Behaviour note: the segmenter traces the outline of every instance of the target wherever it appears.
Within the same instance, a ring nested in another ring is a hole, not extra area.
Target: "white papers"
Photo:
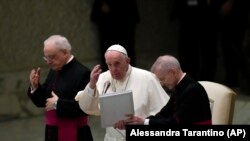
[[[126,118],[125,115],[128,114],[134,114],[134,108],[132,91],[121,91],[123,92],[109,93],[101,95],[100,96],[100,103],[101,121],[101,127],[104,128],[112,126],[118,121]]]

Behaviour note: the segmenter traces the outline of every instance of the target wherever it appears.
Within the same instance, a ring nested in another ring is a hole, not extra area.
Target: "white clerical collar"
[[[71,61],[73,60],[74,56],[72,54],[71,56],[67,62],[66,64],[67,64]]]
[[[132,70],[132,68],[130,64],[128,67],[128,71],[126,73],[126,77],[130,75]]]
[[[186,73],[183,73],[182,77],[180,78],[177,84],[179,84],[180,81],[185,77]]]
[[[128,78],[129,78],[132,70],[131,64],[130,66],[129,64],[128,69],[125,76],[121,81],[123,82],[124,81]]]

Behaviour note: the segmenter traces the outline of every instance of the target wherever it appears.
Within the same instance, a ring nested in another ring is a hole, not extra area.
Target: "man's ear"
[[[132,60],[128,57],[127,57],[126,61],[129,65],[130,64],[130,60]]]

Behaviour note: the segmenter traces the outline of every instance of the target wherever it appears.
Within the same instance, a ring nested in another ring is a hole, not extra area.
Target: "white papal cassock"
[[[169,97],[160,84],[156,76],[152,73],[148,71],[133,67],[129,66],[126,76],[123,80],[119,81],[113,79],[109,71],[103,72],[105,73],[100,74],[98,81],[96,85],[97,89],[95,90],[91,89],[87,84],[86,88],[81,92],[80,90],[75,98],[79,103],[80,106],[83,111],[91,115],[100,115],[99,104],[99,100],[98,98],[102,93],[106,86],[107,82],[111,84],[107,91],[108,92],[117,92],[127,90],[132,90],[133,94],[134,105],[135,115],[143,117],[147,117],[147,116],[156,114],[166,104],[169,99]],[[117,130],[112,127],[108,127],[106,130],[105,141],[114,141],[125,140],[125,130]]]

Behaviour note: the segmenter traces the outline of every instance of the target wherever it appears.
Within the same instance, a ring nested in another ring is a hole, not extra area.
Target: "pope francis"
[[[96,65],[92,70],[90,78],[90,81],[84,90],[78,92],[75,98],[78,101],[81,108],[84,112],[93,115],[100,115],[99,102],[99,95],[106,93],[116,92],[128,90],[132,90],[133,94],[134,106],[135,116],[146,117],[153,115],[159,112],[162,107],[168,102],[169,98],[168,94],[165,92],[156,76],[152,72],[148,71],[134,67],[130,65],[130,59],[125,48],[120,45],[116,44],[108,48],[105,54],[105,60],[109,70],[102,73],[100,65]],[[116,141],[125,140],[125,130],[118,130],[111,127],[106,128],[106,133],[104,141]]]

